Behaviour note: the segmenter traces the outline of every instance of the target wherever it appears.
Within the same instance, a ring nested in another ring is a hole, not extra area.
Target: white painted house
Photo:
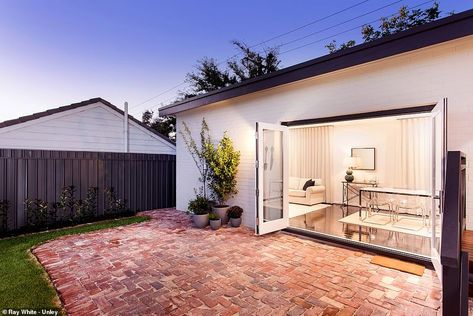
[[[105,100],[98,98],[53,109],[0,123],[0,148],[19,149],[78,151],[99,152],[121,152],[175,155],[175,145],[172,141],[148,127],[133,117],[127,115],[120,109]]]
[[[238,177],[238,193],[229,203],[244,208],[243,223],[260,234],[288,227],[317,233],[321,236],[331,236],[335,242],[343,240],[427,258],[437,258],[438,239],[442,224],[438,198],[444,188],[443,174],[445,148],[465,152],[467,159],[466,207],[468,227],[473,228],[473,174],[470,167],[473,156],[473,9],[390,36],[318,58],[161,108],[160,115],[176,115],[178,131],[185,121],[195,136],[199,133],[201,121],[205,117],[214,140],[226,131],[242,154]],[[194,197],[194,189],[199,187],[198,172],[182,138],[177,136],[177,209],[186,210],[188,201]],[[344,163],[359,148],[375,148],[374,166],[365,168]],[[382,202],[372,200],[372,195],[390,203],[393,214],[368,213],[368,205]],[[317,192],[325,194],[325,202],[314,205],[287,202]],[[345,171],[353,166],[355,183],[344,183]],[[312,190],[301,187],[310,178],[317,179]],[[369,222],[372,215],[386,216]],[[360,191],[362,208],[358,217]],[[375,186],[379,192],[369,191]],[[346,190],[350,199],[346,200]]]

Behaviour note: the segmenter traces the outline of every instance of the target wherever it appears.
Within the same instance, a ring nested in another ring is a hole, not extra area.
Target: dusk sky
[[[58,0],[0,0],[0,121],[100,96],[120,107],[128,100],[133,115],[140,117],[144,109],[157,109],[160,104],[169,102],[175,97],[178,89],[172,90],[143,104],[139,104],[183,82],[187,72],[192,71],[198,59],[207,56],[223,61],[237,52],[229,42],[237,38],[251,46],[332,14],[351,6],[356,7],[268,42],[265,46],[275,46],[291,41],[295,42],[280,47],[282,63],[284,67],[326,54],[325,46],[332,37],[340,42],[349,39],[360,39],[359,28],[334,37],[332,36],[393,13],[404,4],[411,7],[426,3],[418,8],[430,7],[433,2],[418,1],[368,1],[354,0],[314,1],[310,0],[288,1],[273,0],[269,1],[240,0],[232,1],[201,0],[197,1],[91,0],[68,1]],[[456,1],[440,1],[440,8],[444,13],[452,11],[459,12],[472,8],[472,1],[460,0]],[[306,47],[295,49],[306,44],[311,44]],[[259,45],[256,50],[264,48]],[[305,36],[302,40],[294,41]]]

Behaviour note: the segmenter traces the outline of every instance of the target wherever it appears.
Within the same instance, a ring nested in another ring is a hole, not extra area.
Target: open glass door
[[[431,210],[431,252],[432,262],[439,278],[442,280],[442,268],[440,260],[441,234],[444,194],[445,174],[445,170],[447,147],[447,99],[445,98],[437,103],[437,104],[432,111],[432,172],[431,201],[432,205]]]
[[[260,235],[286,228],[289,224],[288,203],[288,161],[287,156],[288,130],[286,126],[256,122],[256,129],[256,193],[257,197],[256,202],[256,234]]]

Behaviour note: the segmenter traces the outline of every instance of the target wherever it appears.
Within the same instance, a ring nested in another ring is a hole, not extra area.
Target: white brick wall
[[[255,148],[254,130],[256,121],[271,123],[283,121],[331,116],[436,103],[445,96],[449,98],[449,150],[463,150],[471,160],[473,157],[473,36],[461,39],[336,72],[218,103],[177,114],[179,128],[181,121],[187,121],[197,136],[202,117],[205,117],[215,138],[220,137],[226,129],[242,154],[239,178],[239,193],[231,203],[240,205],[246,210],[242,221],[245,225],[253,227],[255,222],[255,176],[254,172]],[[193,197],[193,187],[198,187],[197,170],[179,135],[177,141],[177,208],[183,210],[187,209],[187,201]],[[473,172],[468,169],[468,226],[473,229]]]

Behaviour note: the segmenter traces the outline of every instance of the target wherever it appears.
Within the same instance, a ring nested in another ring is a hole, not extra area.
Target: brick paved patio
[[[66,237],[41,245],[33,251],[50,275],[68,313],[75,315],[123,314],[222,315],[301,315],[421,315],[435,315],[439,309],[440,289],[434,272],[428,270],[420,277],[370,264],[371,255],[358,251],[331,246],[283,233],[276,233],[260,237],[243,228],[225,228],[216,232],[192,228],[188,216],[172,209],[144,212],[154,219],[144,223],[82,235]]]

